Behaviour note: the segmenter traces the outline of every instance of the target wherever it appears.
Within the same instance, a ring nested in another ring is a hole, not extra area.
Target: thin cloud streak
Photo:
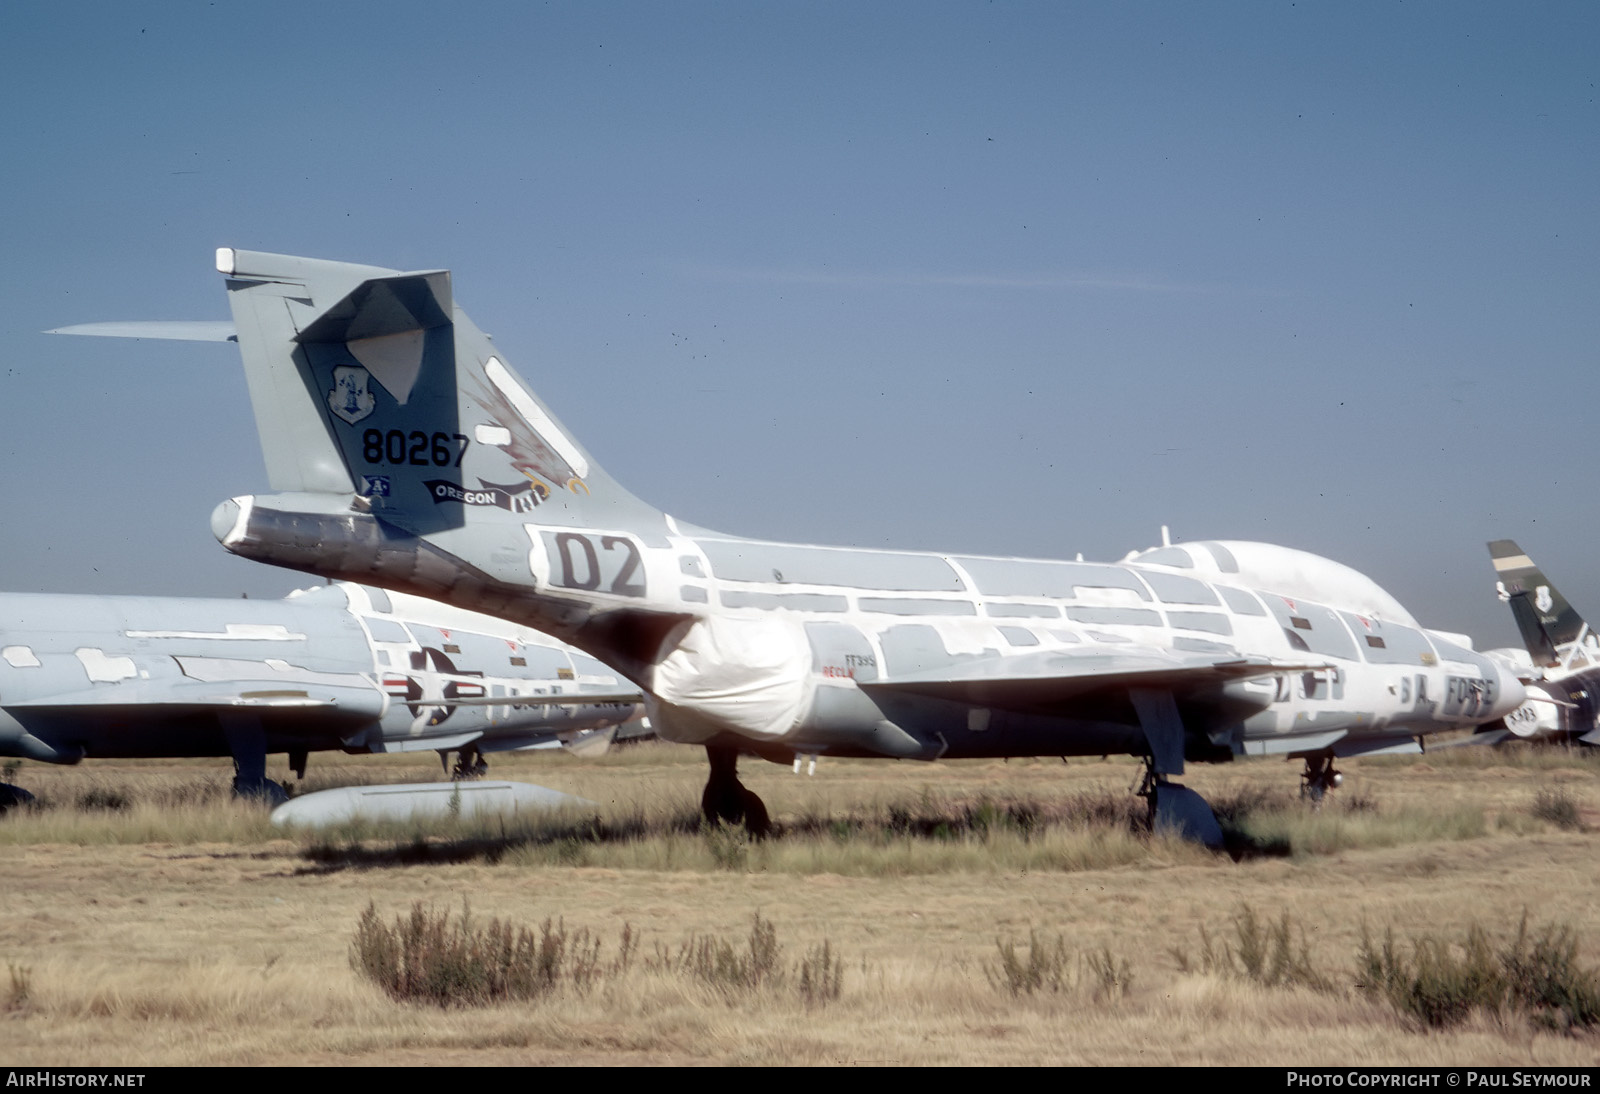
[[[936,287],[1059,291],[1064,290],[1098,290],[1177,293],[1268,292],[1215,284],[1186,284],[1116,276],[1081,274],[1007,275],[983,274],[943,274],[908,271],[875,273],[871,272],[839,272],[820,270],[695,265],[681,267],[689,276],[713,280],[809,285],[894,288],[899,287]]]

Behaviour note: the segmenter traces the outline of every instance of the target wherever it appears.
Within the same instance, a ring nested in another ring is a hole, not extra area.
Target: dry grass
[[[1577,940],[1600,938],[1600,883],[1594,864],[1594,763],[1581,753],[1554,761],[1494,755],[1345,764],[1347,785],[1320,814],[1292,799],[1296,767],[1268,762],[1193,769],[1186,783],[1230,807],[1256,852],[1235,861],[1129,831],[1115,804],[1137,773],[1129,761],[910,764],[825,762],[814,779],[747,760],[740,773],[787,828],[782,838],[755,845],[726,833],[709,839],[685,819],[704,779],[701,755],[657,744],[593,760],[537,755],[496,759],[492,771],[596,800],[616,838],[586,837],[576,817],[542,831],[350,832],[318,840],[273,832],[257,814],[203,788],[227,783],[226,762],[148,761],[52,769],[26,764],[19,781],[56,805],[0,820],[0,959],[13,969],[0,991],[0,1057],[13,1064],[356,1063],[727,1063],[1594,1064],[1597,1038],[1479,1016],[1428,1034],[1354,987],[1363,924],[1401,939],[1464,938],[1476,922],[1503,946],[1521,921],[1569,924]],[[643,962],[585,992],[448,1010],[397,1002],[349,968],[350,941],[367,906],[389,923],[417,903],[457,910],[467,894],[474,916],[537,929],[546,919],[611,943],[629,923],[644,954],[677,953],[690,937],[743,941],[757,913],[776,928],[791,982],[804,962],[839,970],[839,994],[822,1007],[799,992],[737,993]],[[1325,991],[1179,966],[1171,951],[1210,935],[1237,947],[1234,917],[1252,907],[1267,931],[1289,916],[1293,953],[1332,985]],[[427,757],[315,757],[311,774],[320,782],[432,780],[439,770]],[[1058,941],[1067,955],[1059,990],[1014,994],[991,981],[1002,940],[1026,963],[1035,937],[1046,967]],[[1567,797],[1584,827],[1569,829],[1534,815],[1537,797],[1554,787]],[[80,809],[80,796],[94,788],[132,797],[124,809]],[[1110,961],[1112,992],[1087,955]]]

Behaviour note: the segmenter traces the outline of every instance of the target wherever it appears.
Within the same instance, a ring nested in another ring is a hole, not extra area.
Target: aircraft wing
[[[355,676],[352,683],[295,684],[272,680],[196,681],[128,681],[115,686],[5,702],[5,709],[63,716],[77,712],[100,714],[119,712],[154,718],[163,712],[230,711],[252,709],[264,712],[322,711],[337,717],[366,720],[381,716],[384,697],[369,683]]]
[[[1285,661],[1229,655],[1194,654],[1185,656],[1156,648],[1109,651],[1096,648],[1080,651],[1052,650],[979,658],[956,665],[881,681],[857,681],[865,691],[895,691],[989,706],[1031,710],[1046,709],[1091,695],[1134,688],[1167,690],[1178,694],[1239,680],[1329,669],[1332,663],[1321,661]]]

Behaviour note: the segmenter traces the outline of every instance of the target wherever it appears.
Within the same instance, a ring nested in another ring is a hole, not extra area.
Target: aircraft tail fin
[[[455,306],[449,271],[404,271],[233,249],[218,251],[272,487],[281,493],[355,496],[357,509],[414,536],[511,518],[549,524],[628,530],[662,528],[662,516],[619,488],[510,369],[487,337]]]
[[[1561,663],[1561,650],[1580,640],[1587,628],[1586,623],[1531,559],[1513,540],[1492,541],[1488,546],[1497,576],[1500,595],[1510,606],[1526,647],[1536,665],[1551,666]]]

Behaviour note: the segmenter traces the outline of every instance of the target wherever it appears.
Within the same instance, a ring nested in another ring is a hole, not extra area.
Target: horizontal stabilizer
[[[235,324],[230,321],[125,321],[77,324],[48,330],[43,333],[54,334],[183,341],[237,342]]]

